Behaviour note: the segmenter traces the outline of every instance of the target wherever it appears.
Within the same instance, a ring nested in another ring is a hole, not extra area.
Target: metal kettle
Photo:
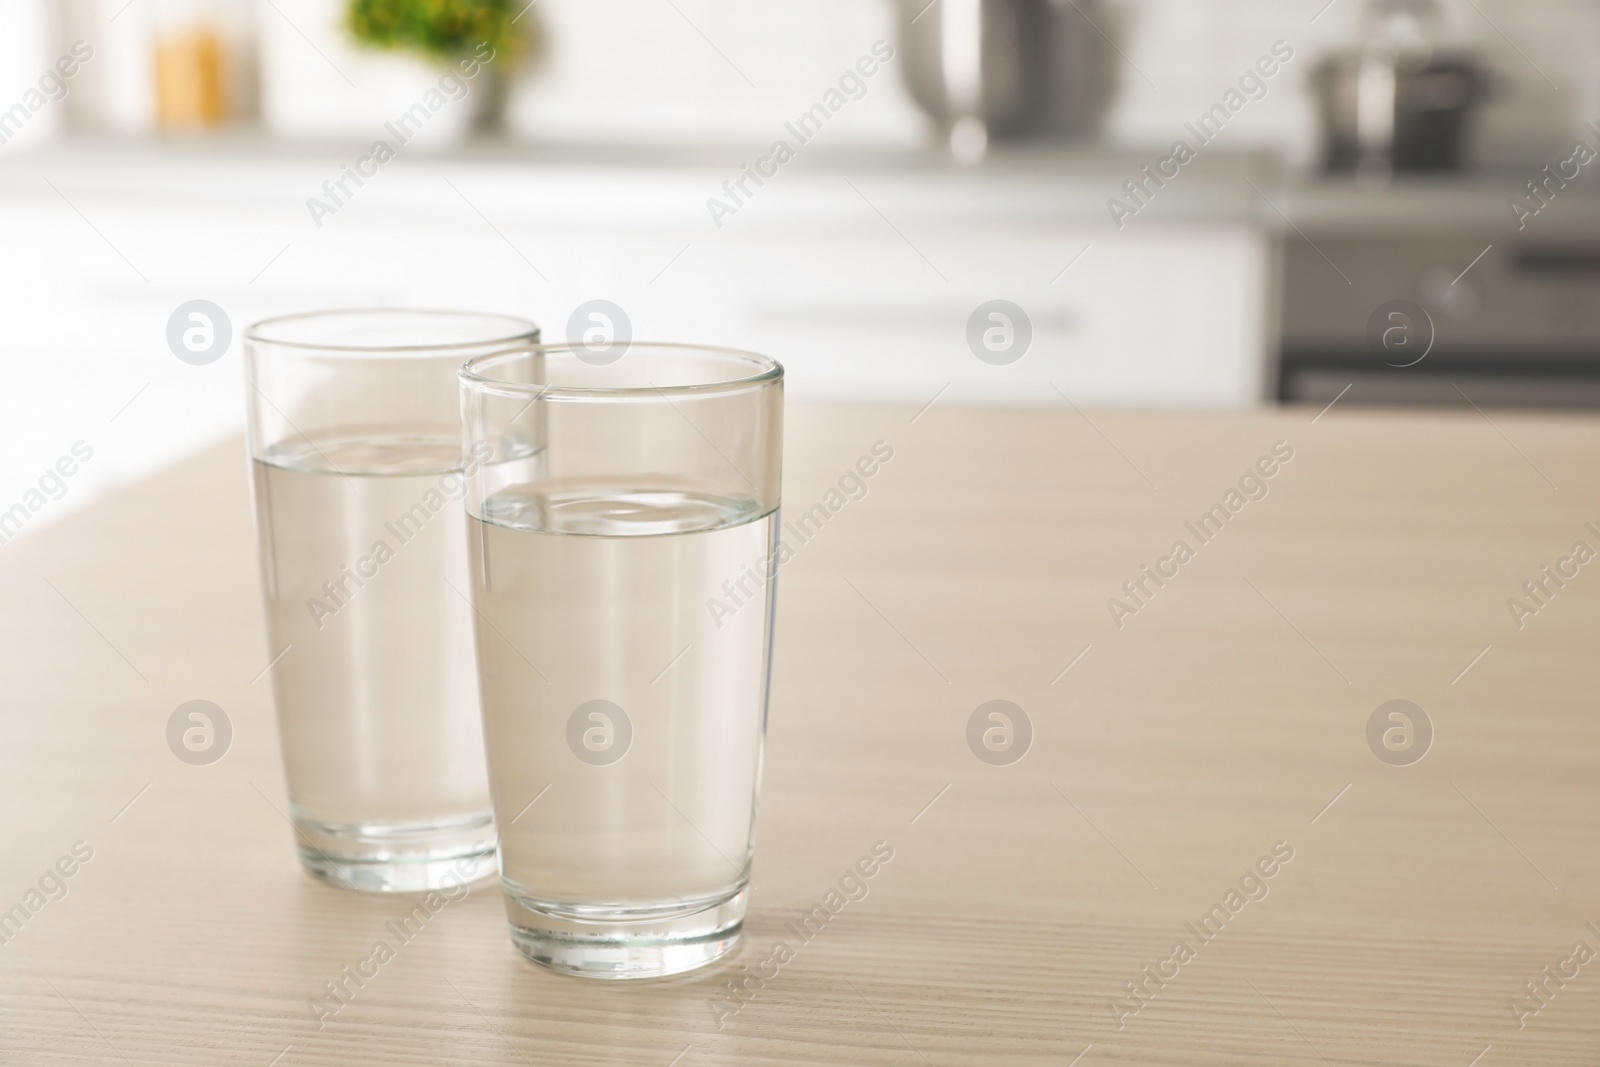
[[[913,97],[947,134],[953,155],[967,163],[983,157],[992,138],[1067,137],[1092,132],[1109,106],[1114,89],[1115,69],[1108,57],[1108,41],[1099,26],[1106,18],[1100,0],[899,0],[903,76]]]

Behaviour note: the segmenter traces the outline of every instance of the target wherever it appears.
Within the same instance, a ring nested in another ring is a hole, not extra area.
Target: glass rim
[[[369,306],[325,309],[275,316],[252,323],[244,332],[244,339],[250,342],[302,350],[346,354],[380,355],[386,353],[447,353],[458,350],[480,349],[492,345],[514,345],[520,342],[536,343],[541,335],[540,325],[519,316],[495,312],[442,309]],[[526,328],[519,332],[487,337],[477,340],[427,344],[355,344],[287,339],[270,335],[271,328],[292,324],[344,316],[354,317],[367,315],[416,316],[462,319],[492,319],[523,324]]]
[[[506,380],[481,373],[480,364],[520,353],[566,353],[582,359],[579,353],[589,348],[581,343],[543,343],[538,341],[480,355],[467,360],[457,372],[463,387],[504,395],[577,400],[655,398],[735,392],[780,382],[785,378],[784,366],[774,358],[745,350],[722,346],[674,342],[628,342],[628,349],[644,349],[650,351],[677,351],[730,357],[752,369],[754,373],[685,384],[665,385],[540,385]]]

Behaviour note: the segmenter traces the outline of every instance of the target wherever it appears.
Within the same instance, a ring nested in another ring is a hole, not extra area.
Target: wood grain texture
[[[1235,1064],[1592,1065],[1600,1059],[1600,961],[1583,968],[1519,1029],[1508,1002],[1600,925],[1599,563],[1588,565],[1518,630],[1505,602],[1580,539],[1600,549],[1600,425],[1590,419],[1333,411],[1224,416],[960,408],[943,399],[931,408],[791,407],[784,502],[790,514],[809,508],[879,439],[895,456],[782,570],[768,754],[751,914],[738,958],[700,973],[651,983],[605,984],[558,977],[526,963],[508,944],[497,888],[487,882],[444,910],[320,1029],[305,1004],[410,904],[326,888],[300,872],[293,853],[271,710],[242,445],[221,447],[0,547],[0,909],[10,907],[78,840],[95,854],[0,952],[0,1062],[23,1064],[837,1064]],[[1120,630],[1105,602],[1158,558],[1278,440],[1295,457]],[[165,748],[164,725],[177,704],[202,697],[226,708],[236,733],[227,757],[207,768],[183,765]],[[1423,706],[1437,733],[1427,758],[1404,768],[1379,762],[1364,738],[1374,708],[1397,697]],[[978,704],[998,697],[1025,708],[1036,736],[1020,763],[989,767],[966,748],[966,721]],[[879,839],[896,850],[869,889],[804,944],[787,930]],[[1295,854],[1207,944],[1186,931],[1280,841]],[[796,957],[720,1030],[707,1003],[782,938]],[[1181,938],[1195,956],[1121,1027],[1107,1004]]]

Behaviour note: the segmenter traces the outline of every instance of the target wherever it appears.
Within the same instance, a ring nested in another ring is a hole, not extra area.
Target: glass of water
[[[259,322],[246,332],[245,360],[254,493],[272,675],[291,809],[301,860],[313,874],[336,885],[376,891],[421,891],[491,873],[494,846],[475,670],[463,500],[467,476],[480,457],[463,455],[457,371],[469,357],[539,338],[534,323],[502,316],[433,311],[359,310],[298,315]]]
[[[597,346],[528,346],[471,360],[461,371],[466,445],[487,458],[468,477],[467,507],[479,668],[489,769],[512,940],[528,958],[558,971],[601,978],[652,977],[689,970],[727,953],[739,935],[746,907],[769,684],[781,461],[783,369],[774,360],[744,352],[684,346],[616,343]]]

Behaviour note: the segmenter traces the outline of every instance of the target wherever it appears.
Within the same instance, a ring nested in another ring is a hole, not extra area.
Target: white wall
[[[511,109],[510,122],[521,135],[569,140],[619,140],[652,143],[683,140],[768,142],[782,133],[782,123],[811,107],[877,41],[896,41],[893,6],[885,0],[707,0],[541,0],[536,7],[548,44],[545,61],[519,85]],[[913,144],[921,139],[924,123],[892,67],[830,124],[828,138],[835,143]]]
[[[895,40],[892,0],[675,0],[675,7],[656,0],[541,0],[536,7],[550,38],[549,61],[518,88],[512,122],[523,135],[578,140],[759,140],[810,102],[875,39]],[[1277,40],[1289,41],[1298,55],[1266,99],[1252,106],[1229,131],[1229,148],[1278,147],[1302,164],[1316,155],[1315,111],[1307,79],[1318,57],[1354,37],[1364,0],[1245,0],[1100,0],[1100,8],[1083,0],[1128,58],[1119,62],[1120,91],[1106,128],[1115,142],[1168,144]],[[1451,37],[1482,52],[1496,73],[1498,96],[1486,109],[1476,157],[1489,164],[1534,160],[1565,142],[1587,121],[1600,119],[1600,3],[1595,0],[1442,0]],[[836,142],[913,143],[926,135],[926,125],[899,83],[878,85],[827,135]]]
[[[536,0],[524,17],[542,28],[547,53],[515,86],[508,121],[526,139],[623,143],[766,143],[877,40],[895,41],[897,3],[919,9],[930,0]],[[1268,96],[1233,123],[1228,148],[1275,147],[1302,164],[1315,157],[1316,124],[1308,77],[1319,56],[1351,40],[1365,0],[1071,0],[1086,11],[1119,43],[1120,91],[1106,126],[1113,142],[1166,145],[1278,39],[1292,44],[1298,56]],[[1450,37],[1481,51],[1496,74],[1497,94],[1485,111],[1476,156],[1483,164],[1527,163],[1566,147],[1585,122],[1600,119],[1600,0],[1438,0],[1448,16]],[[55,54],[30,23],[49,27],[59,6],[59,36],[88,38],[100,51],[78,79],[66,105],[75,120],[120,129],[141,129],[137,113],[148,108],[150,10],[121,0],[9,0],[0,38],[0,79],[37,77],[38,55]],[[343,41],[341,0],[217,0],[232,12],[238,38],[247,49],[259,22],[272,76],[323,101],[331,114],[352,108],[358,95],[328,63],[366,68]],[[828,143],[892,146],[919,143],[931,132],[901,84],[897,68],[830,124]],[[347,132],[364,134],[372,116],[363,116]]]

